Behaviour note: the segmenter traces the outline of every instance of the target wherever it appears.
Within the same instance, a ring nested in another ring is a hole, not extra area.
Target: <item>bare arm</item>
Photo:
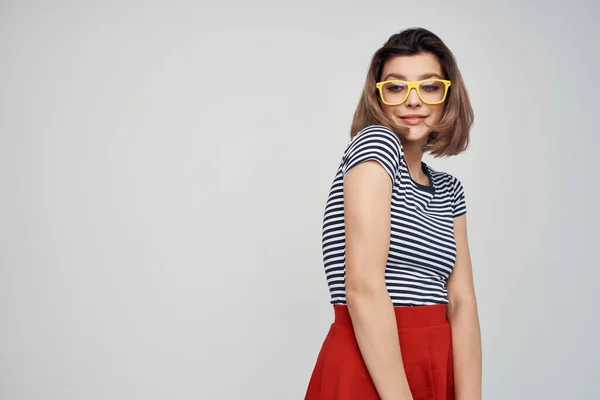
[[[466,225],[466,213],[454,219],[454,227],[457,246],[457,257],[455,266],[447,283],[449,304],[448,311],[448,318],[451,324],[452,332],[455,391],[457,400],[481,400],[482,396],[481,384],[482,378],[482,357],[480,328],[472,272],[472,268],[468,243]]]
[[[390,177],[376,161],[365,161],[348,172],[344,179],[344,212],[346,236],[346,298],[359,348],[370,375],[382,400],[403,400],[412,398],[403,365],[394,311],[385,283],[385,269],[390,243],[392,183]]]

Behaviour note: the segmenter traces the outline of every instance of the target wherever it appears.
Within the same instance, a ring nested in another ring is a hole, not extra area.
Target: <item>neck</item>
[[[404,158],[409,170],[412,179],[420,183],[427,184],[428,180],[428,176],[423,170],[422,165],[422,161],[423,153],[419,144],[407,144],[403,145],[404,151]]]

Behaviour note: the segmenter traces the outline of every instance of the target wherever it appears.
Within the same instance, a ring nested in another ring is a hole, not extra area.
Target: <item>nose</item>
[[[406,101],[406,106],[409,107],[417,107],[421,105],[422,103],[420,98],[419,97],[415,88],[410,89],[408,97]]]

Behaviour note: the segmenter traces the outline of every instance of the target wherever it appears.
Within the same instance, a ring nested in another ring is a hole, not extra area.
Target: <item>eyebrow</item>
[[[419,78],[419,80],[423,80],[435,77],[440,79],[444,79],[441,76],[436,73],[424,73],[426,74],[422,74]],[[389,80],[389,78],[393,78],[401,80],[407,80],[406,77],[400,74],[393,73],[389,73],[384,80]]]

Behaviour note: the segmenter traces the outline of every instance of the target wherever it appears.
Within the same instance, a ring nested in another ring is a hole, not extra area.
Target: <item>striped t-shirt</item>
[[[345,291],[345,237],[343,183],[344,176],[351,168],[366,160],[376,160],[386,169],[393,183],[391,206],[391,237],[385,272],[386,286],[394,306],[410,306],[448,303],[446,281],[452,271],[456,258],[456,246],[452,219],[466,212],[465,198],[461,182],[450,174],[435,171],[422,161],[422,166],[430,181],[430,186],[421,185],[412,179],[404,159],[403,147],[397,135],[388,128],[374,124],[360,131],[348,144],[334,178],[325,207],[322,231],[322,242],[323,260],[332,304],[346,304]]]

